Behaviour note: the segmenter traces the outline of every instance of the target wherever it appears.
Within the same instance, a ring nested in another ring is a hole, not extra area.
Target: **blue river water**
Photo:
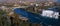
[[[28,22],[35,23],[41,23],[51,25],[55,26],[59,26],[60,22],[58,19],[56,19],[45,17],[41,16],[41,15],[29,12],[21,8],[18,8],[13,10],[16,14],[21,15],[24,17],[27,17],[28,18]]]

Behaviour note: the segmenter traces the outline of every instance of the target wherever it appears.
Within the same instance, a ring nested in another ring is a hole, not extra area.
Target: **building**
[[[43,10],[42,12],[42,16],[45,16],[46,17],[58,19],[59,18],[58,15],[59,17],[59,12],[54,8],[48,8],[47,10]]]

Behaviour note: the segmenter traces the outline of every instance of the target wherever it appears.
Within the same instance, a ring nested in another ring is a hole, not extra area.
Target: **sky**
[[[57,1],[60,2],[60,0]]]
[[[0,0],[0,2],[3,2],[8,0]],[[60,0],[56,1],[59,2],[60,2]]]

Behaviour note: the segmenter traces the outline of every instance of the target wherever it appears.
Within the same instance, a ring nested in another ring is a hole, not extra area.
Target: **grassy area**
[[[0,11],[0,15],[3,15],[5,12],[6,11]]]

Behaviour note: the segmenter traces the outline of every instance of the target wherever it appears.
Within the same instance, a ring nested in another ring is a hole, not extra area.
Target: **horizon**
[[[10,0],[0,0],[0,2],[7,2],[12,1]],[[60,2],[60,0],[57,0],[57,2]],[[15,0],[12,0],[13,1],[15,2]],[[27,0],[29,1],[31,1],[31,0]],[[24,0],[26,1],[28,1],[26,0]],[[36,0],[38,1],[40,0]],[[35,0],[33,0],[33,1],[34,1]]]

